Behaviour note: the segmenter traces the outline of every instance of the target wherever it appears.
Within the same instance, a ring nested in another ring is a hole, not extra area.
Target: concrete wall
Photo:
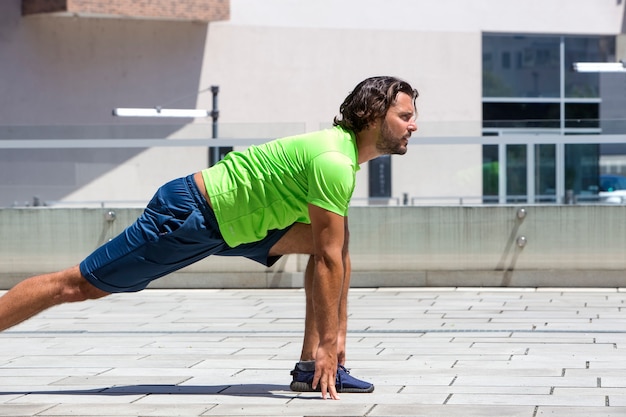
[[[518,217],[519,207],[352,207],[350,212],[352,265],[354,271],[352,285],[369,287],[394,286],[623,286],[626,266],[626,206],[581,206],[528,206],[523,220]],[[105,215],[111,209],[27,209],[0,209],[0,288],[8,288],[27,276],[66,268],[81,261],[84,256],[120,232],[140,214],[140,209],[115,209],[116,220],[107,222]],[[154,287],[177,288],[300,287],[307,257],[300,255],[285,256],[273,267],[269,269],[244,259],[215,257],[207,259],[154,283]],[[522,236],[526,238],[526,246],[520,247],[517,241]]]

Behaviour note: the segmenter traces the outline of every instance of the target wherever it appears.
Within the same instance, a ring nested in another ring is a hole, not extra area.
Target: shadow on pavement
[[[135,395],[225,395],[282,398],[293,398],[299,395],[299,393],[291,392],[288,385],[256,384],[242,384],[240,385],[136,385],[116,386],[103,388],[54,390],[30,391],[1,391],[0,395],[93,395],[112,396]],[[285,391],[292,393],[290,394],[278,393]]]

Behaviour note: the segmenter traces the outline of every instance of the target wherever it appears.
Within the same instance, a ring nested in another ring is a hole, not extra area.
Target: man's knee
[[[81,301],[92,299],[97,299],[111,294],[102,290],[101,290],[94,286],[83,277],[81,277],[82,279],[79,285],[79,291],[78,291]]]
[[[100,298],[110,294],[97,288],[84,278],[80,272],[78,266],[63,271],[56,276],[51,277],[56,281],[57,291],[62,303],[69,302],[76,302]]]

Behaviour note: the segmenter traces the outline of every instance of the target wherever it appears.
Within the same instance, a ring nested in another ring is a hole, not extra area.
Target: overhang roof
[[[206,22],[228,20],[230,16],[230,0],[139,0],[135,1],[127,0],[22,0],[22,16],[36,15],[94,17],[169,20]]]

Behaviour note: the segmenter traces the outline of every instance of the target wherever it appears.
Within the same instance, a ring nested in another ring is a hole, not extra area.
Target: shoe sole
[[[293,391],[298,392],[318,392],[321,390],[316,390],[312,389],[312,385],[305,382],[292,381],[290,385],[290,389]]]
[[[290,390],[297,392],[320,392],[320,389],[313,389],[310,384],[304,382],[292,381],[290,385]],[[371,385],[368,389],[351,388],[347,388],[341,389],[336,392],[341,393],[370,393],[374,391],[374,385]]]

